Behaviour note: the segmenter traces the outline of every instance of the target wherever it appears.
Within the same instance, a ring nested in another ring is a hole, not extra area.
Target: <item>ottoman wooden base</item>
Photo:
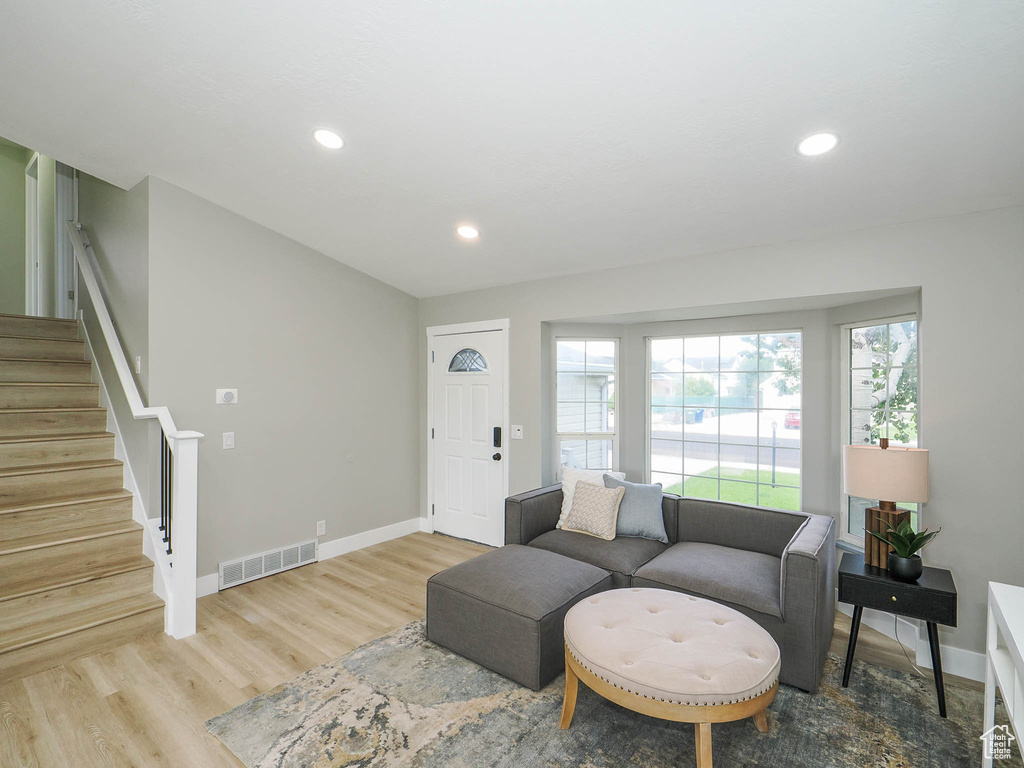
[[[685,705],[661,701],[630,693],[601,679],[580,665],[566,647],[565,658],[565,693],[559,728],[568,729],[573,717],[580,680],[596,693],[609,700],[633,711],[650,716],[677,722],[689,722],[695,724],[696,759],[698,768],[712,768],[712,754],[711,723],[730,722],[752,716],[758,731],[768,732],[766,710],[776,696],[778,685],[777,681],[769,690],[758,696],[741,702],[719,705]]]

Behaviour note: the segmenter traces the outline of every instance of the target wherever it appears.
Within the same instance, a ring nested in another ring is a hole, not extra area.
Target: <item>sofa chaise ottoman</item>
[[[511,545],[486,553],[434,575],[427,583],[426,628],[428,639],[534,690],[539,690],[564,671],[563,623],[566,612],[581,599],[613,588],[613,579],[609,572],[596,566],[535,547]]]

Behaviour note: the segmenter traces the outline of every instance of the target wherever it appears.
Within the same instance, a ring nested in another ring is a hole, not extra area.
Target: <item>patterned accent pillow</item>
[[[611,489],[593,485],[580,480],[575,487],[572,507],[562,527],[563,530],[579,532],[606,540],[614,540],[619,507],[626,489],[622,487]]]
[[[561,467],[561,481],[563,498],[561,512],[555,528],[562,528],[567,517],[572,507],[574,491],[578,482],[582,481],[600,487],[604,485],[603,478],[606,474],[620,480],[624,480],[624,473],[604,470],[592,470],[569,467]]]

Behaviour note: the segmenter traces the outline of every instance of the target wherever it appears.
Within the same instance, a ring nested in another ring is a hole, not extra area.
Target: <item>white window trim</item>
[[[800,378],[801,405],[800,409],[802,424],[804,412],[803,402],[804,384],[804,373],[803,342],[805,331],[803,327],[789,329],[695,333],[687,334],[676,333],[645,337],[646,352],[645,357],[645,410],[644,477],[646,483],[652,483],[651,450],[651,384],[652,368],[651,351],[651,341],[665,339],[680,339],[731,336],[754,336],[799,333],[801,337],[801,355]],[[801,427],[800,448],[800,468],[799,509],[803,510],[804,467],[803,430]]]
[[[844,447],[850,443],[850,432],[850,333],[852,329],[914,321],[917,323],[918,350],[917,372],[918,376],[918,396],[917,413],[920,414],[921,407],[920,397],[921,391],[921,321],[918,315],[914,313],[889,317],[871,318],[840,325],[840,355],[839,378],[840,401],[838,433],[840,437],[840,463]],[[849,532],[849,495],[843,492],[842,483],[843,470],[841,464],[839,468],[840,518],[839,540],[861,549],[864,545],[864,534],[858,535]],[[920,415],[919,414],[917,427],[918,447],[923,447]],[[923,504],[918,513],[919,517],[923,510]]]
[[[621,364],[620,354],[621,340],[616,337],[588,336],[572,336],[556,336],[552,345],[552,374],[553,410],[552,417],[554,426],[552,452],[552,457],[555,482],[561,482],[561,440],[612,440],[613,459],[611,471],[619,471],[620,455],[619,436],[621,432],[622,397],[620,372]],[[586,432],[580,433],[562,432],[558,431],[558,342],[589,342],[591,341],[612,342],[615,347],[615,364],[614,368],[615,392],[615,432]]]

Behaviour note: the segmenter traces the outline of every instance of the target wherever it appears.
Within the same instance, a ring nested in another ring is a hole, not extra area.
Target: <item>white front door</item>
[[[433,494],[434,531],[495,546],[504,544],[504,514],[506,449],[508,436],[504,434],[505,392],[505,356],[507,352],[507,330],[478,332],[436,336],[431,339],[432,414]]]

